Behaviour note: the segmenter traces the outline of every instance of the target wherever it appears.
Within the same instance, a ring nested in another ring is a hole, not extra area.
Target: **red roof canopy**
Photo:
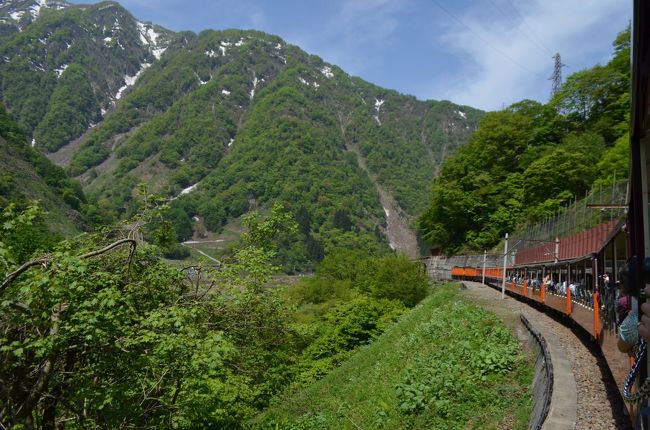
[[[560,238],[558,258],[558,261],[574,260],[600,251],[607,243],[620,226],[621,221],[617,220],[611,220],[610,222],[596,226],[588,230],[582,231],[573,235]],[[555,243],[550,242],[518,251],[515,255],[515,266],[519,266],[531,264],[548,263],[554,262],[555,258]]]

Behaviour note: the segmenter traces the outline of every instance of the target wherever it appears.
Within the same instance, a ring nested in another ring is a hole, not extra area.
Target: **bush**
[[[322,334],[313,341],[304,351],[299,380],[304,383],[315,381],[346,360],[356,348],[369,343],[376,338],[405,311],[404,305],[397,301],[382,299],[376,299],[364,296],[359,296],[349,301],[341,303],[325,315],[325,320],[321,325]]]
[[[186,258],[190,256],[190,252],[187,248],[179,244],[175,244],[171,246],[163,253],[164,257],[169,259],[176,260],[181,260]]]
[[[428,280],[420,265],[411,261],[405,256],[397,255],[399,256],[390,256],[370,261],[368,265],[368,270],[363,276],[359,283],[361,290],[376,298],[382,298],[401,301],[406,307],[413,307],[418,303],[427,295],[428,287]]]

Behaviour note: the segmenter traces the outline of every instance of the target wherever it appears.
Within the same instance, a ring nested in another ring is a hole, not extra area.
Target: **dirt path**
[[[376,188],[386,217],[386,228],[385,233],[389,241],[389,246],[394,250],[403,254],[411,258],[416,258],[420,256],[416,236],[413,231],[409,228],[409,220],[392,196],[384,189],[379,184],[376,175],[372,174],[367,167],[365,160],[357,148],[346,143],[346,148],[356,155],[359,167],[366,172]]]

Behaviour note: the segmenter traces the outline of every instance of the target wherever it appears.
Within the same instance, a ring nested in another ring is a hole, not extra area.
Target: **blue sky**
[[[631,19],[632,0],[334,0],[320,1],[266,0],[120,0],[137,19],[154,22],[174,31],[236,28],[261,30],[281,37],[286,41],[341,67],[345,71],[376,84],[424,99],[446,99],[488,110],[499,109],[524,98],[546,102],[549,96],[554,52],[561,52],[565,75],[609,60],[612,51],[611,44],[617,33],[623,30]]]

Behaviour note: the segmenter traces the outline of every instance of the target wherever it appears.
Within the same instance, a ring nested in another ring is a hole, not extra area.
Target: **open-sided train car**
[[[627,195],[627,215],[625,219],[614,219],[572,235],[537,244],[526,248],[519,247],[515,255],[501,254],[501,264],[497,262],[497,255],[493,254],[489,264],[485,264],[486,256],[455,258],[450,274],[452,278],[481,281],[531,301],[546,309],[562,313],[582,327],[598,341],[611,371],[621,390],[631,367],[638,367],[639,373],[629,380],[635,383],[626,394],[634,399],[627,403],[634,429],[650,429],[650,380],[648,376],[650,357],[637,357],[637,363],[631,363],[630,357],[619,351],[617,347],[615,303],[619,270],[625,263],[627,268],[627,287],[632,297],[633,310],[640,314],[640,305],[645,301],[644,288],[650,285],[650,218],[649,214],[650,168],[650,2],[646,0],[635,0],[632,27],[632,75],[630,141],[630,174]],[[443,266],[432,265],[429,270],[448,279],[449,274]]]
[[[626,220],[620,221],[614,220],[566,237],[556,239],[555,244],[543,243],[523,249],[518,249],[514,259],[507,259],[505,266],[455,265],[451,271],[452,278],[478,280],[508,290],[513,294],[537,302],[542,306],[563,313],[582,327],[598,341],[612,373],[621,388],[630,368],[630,358],[617,350],[616,317],[613,305],[619,268],[627,263],[629,274],[628,285],[631,295],[637,299],[633,302],[637,312],[645,299],[643,289],[650,284],[650,219],[649,215],[650,159],[650,1],[634,0],[632,55],[632,91],[630,145],[630,172]],[[642,397],[628,403],[635,429],[650,429],[647,399]],[[643,392],[642,386],[650,386],[647,379],[649,360],[647,356],[639,360],[639,371],[633,391]]]
[[[625,222],[613,220],[576,234],[558,239],[555,246],[539,245],[518,251],[505,270],[501,267],[471,267],[453,266],[452,279],[482,281],[496,288],[506,290],[508,294],[536,302],[539,306],[560,313],[573,320],[595,339],[599,344],[615,380],[622,387],[630,368],[630,358],[625,354],[620,352],[617,347],[615,302],[620,291],[617,286],[619,269],[629,260]],[[632,404],[629,412],[635,413]]]

